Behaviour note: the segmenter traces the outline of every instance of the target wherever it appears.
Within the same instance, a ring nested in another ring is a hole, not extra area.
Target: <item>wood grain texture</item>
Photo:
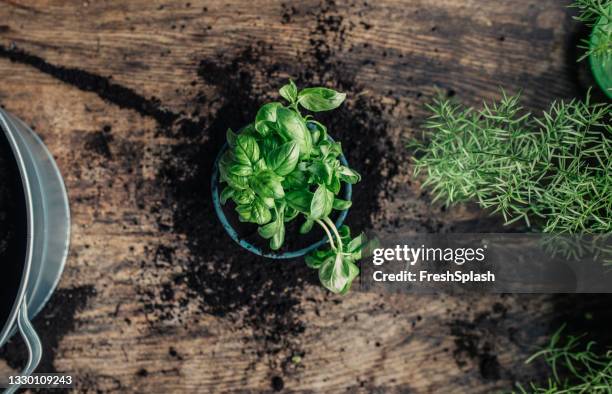
[[[44,139],[64,175],[71,202],[73,230],[71,252],[58,294],[35,324],[46,342],[44,368],[75,375],[79,392],[259,392],[279,389],[306,392],[492,392],[538,372],[521,364],[554,325],[558,302],[551,296],[507,296],[469,297],[382,295],[356,292],[345,298],[331,296],[309,281],[295,291],[298,302],[291,310],[303,330],[275,341],[265,340],[266,328],[259,324],[236,324],[246,311],[239,307],[228,316],[202,312],[206,298],[194,298],[182,281],[173,285],[169,296],[159,291],[185,272],[183,262],[193,258],[187,233],[173,231],[176,217],[158,178],[173,149],[186,149],[195,141],[178,130],[186,124],[201,129],[203,146],[209,140],[208,129],[225,103],[221,81],[211,81],[202,62],[228,65],[225,70],[239,75],[244,69],[231,67],[247,48],[255,49],[248,76],[254,92],[269,92],[295,71],[320,61],[335,66],[316,68],[302,79],[328,81],[351,77],[355,95],[375,99],[385,123],[386,158],[397,163],[392,171],[383,165],[373,167],[385,181],[372,194],[377,206],[365,219],[376,231],[392,223],[405,231],[452,231],[454,227],[482,219],[473,206],[443,210],[419,190],[419,181],[410,176],[409,154],[402,142],[416,134],[426,114],[424,107],[437,88],[470,104],[498,97],[500,86],[512,92],[522,89],[527,108],[540,111],[551,99],[577,96],[582,91],[573,57],[576,28],[563,4],[555,0],[461,1],[456,0],[280,2],[271,0],[231,1],[34,1],[0,0],[0,104],[33,127]],[[4,355],[2,371],[15,366],[14,353],[24,348],[12,343],[14,351]],[[353,130],[355,143],[369,138],[367,130]],[[163,250],[171,250],[172,260],[166,259]],[[486,370],[493,357],[495,370]],[[214,262],[217,256],[199,256]],[[187,297],[194,301],[179,305]]]

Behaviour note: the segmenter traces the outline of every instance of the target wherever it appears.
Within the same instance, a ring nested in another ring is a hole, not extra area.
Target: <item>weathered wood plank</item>
[[[327,295],[300,261],[276,266],[241,253],[221,234],[206,194],[210,163],[226,126],[236,127],[290,75],[300,82],[326,83],[349,91],[348,109],[335,121],[333,131],[353,152],[348,157],[371,181],[355,190],[360,198],[351,214],[351,222],[375,229],[393,227],[408,231],[448,231],[482,214],[470,206],[443,211],[419,190],[419,182],[410,175],[409,154],[402,143],[416,133],[426,114],[423,107],[438,88],[471,104],[499,96],[498,88],[523,89],[527,107],[538,111],[554,98],[571,97],[582,92],[572,55],[575,26],[563,5],[556,1],[400,1],[356,2],[198,1],[172,2],[6,1],[0,1],[0,104],[37,129],[53,153],[67,181],[73,216],[72,250],[58,293],[36,324],[45,342],[45,358],[40,372],[59,371],[76,375],[80,391],[198,392],[259,391],[283,388],[311,392],[458,392],[490,392],[538,371],[521,367],[526,355],[543,340],[556,321],[557,298],[544,296],[466,297],[380,295],[356,292],[344,298]],[[23,348],[15,340],[2,353],[8,365],[15,367]],[[226,269],[233,275],[212,274]]]

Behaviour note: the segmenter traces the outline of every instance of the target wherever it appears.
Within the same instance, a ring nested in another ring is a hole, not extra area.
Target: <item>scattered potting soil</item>
[[[397,171],[398,165],[395,148],[390,140],[386,118],[391,109],[378,98],[362,94],[363,87],[357,83],[355,74],[344,69],[340,60],[335,60],[333,52],[343,45],[342,37],[349,25],[335,11],[332,1],[317,11],[310,48],[300,56],[299,64],[281,63],[273,55],[273,48],[266,44],[257,43],[229,50],[220,50],[218,60],[205,59],[199,63],[197,84],[205,87],[195,99],[198,110],[192,117],[179,120],[172,128],[160,127],[160,131],[180,141],[166,156],[157,180],[164,194],[163,205],[154,209],[171,211],[173,216],[171,232],[184,235],[191,253],[185,258],[178,258],[172,248],[158,247],[151,262],[144,262],[143,268],[150,269],[163,260],[163,265],[182,266],[181,272],[173,275],[171,282],[156,289],[146,288],[141,294],[147,312],[160,319],[177,319],[175,305],[191,304],[196,299],[202,312],[234,321],[236,328],[248,328],[261,345],[258,356],[266,359],[271,366],[290,367],[291,357],[304,355],[298,338],[305,328],[301,315],[301,292],[306,283],[319,286],[316,271],[307,268],[302,258],[291,261],[273,261],[254,256],[234,243],[225,232],[215,214],[211,199],[210,181],[215,157],[224,143],[227,127],[236,130],[252,121],[257,109],[267,101],[279,100],[277,90],[291,77],[300,87],[325,85],[347,93],[347,103],[329,114],[317,114],[317,118],[327,126],[332,137],[342,142],[349,164],[362,174],[364,180],[353,188],[354,197],[347,221],[355,232],[373,227],[372,216],[389,190],[387,183]],[[186,294],[167,291],[183,284],[187,286]],[[289,246],[297,233],[289,231],[287,237]],[[164,219],[159,228],[166,228],[168,222]],[[278,376],[272,386],[279,387]],[[355,139],[355,133],[367,137]]]
[[[25,198],[16,162],[3,130],[0,126],[0,264],[2,275],[0,275],[0,331],[3,327],[14,305],[20,284],[25,261],[26,239],[26,227]]]
[[[100,131],[95,132],[89,135],[86,139],[85,144],[85,148],[90,150],[102,156],[107,159],[112,159],[112,155],[110,151],[109,144],[113,141],[113,137],[111,133],[111,127],[107,125]]]

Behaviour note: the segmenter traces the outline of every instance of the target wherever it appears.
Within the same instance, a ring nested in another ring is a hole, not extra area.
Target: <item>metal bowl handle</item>
[[[28,361],[24,369],[21,373],[22,376],[28,376],[32,374],[40,362],[42,354],[42,347],[40,339],[28,317],[27,304],[27,296],[24,296],[18,313],[17,322],[19,331],[28,349]],[[5,392],[5,394],[10,394],[14,393],[19,389],[20,385],[11,385]]]

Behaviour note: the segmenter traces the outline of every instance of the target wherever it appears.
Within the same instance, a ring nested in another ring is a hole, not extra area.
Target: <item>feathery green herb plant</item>
[[[305,219],[299,233],[308,233],[315,223],[322,228],[327,236],[329,245],[306,256],[307,266],[318,270],[321,283],[332,292],[343,294],[349,291],[352,282],[359,273],[359,267],[354,263],[361,258],[361,250],[365,242],[364,234],[351,238],[349,226],[343,225],[338,230],[329,216],[333,210],[347,210],[352,202],[337,197],[342,188],[341,182],[352,184],[359,182],[361,178],[356,171],[341,164],[339,158],[342,154],[341,144],[328,138],[327,128],[310,115],[302,116],[300,107],[312,112],[333,110],[342,104],[346,95],[324,87],[308,88],[298,91],[295,83],[291,82],[280,89],[279,93],[289,104],[274,102],[263,105],[256,114],[255,120],[237,133],[227,130],[228,149],[221,158],[219,167],[221,179],[226,185],[221,194],[221,201],[224,205],[229,199],[234,201],[240,221],[259,224],[259,236],[270,240],[270,248],[277,251],[285,242],[285,224],[301,216]]]
[[[425,125],[425,134],[429,141],[416,141],[410,144],[421,155],[415,159],[415,173],[426,172],[425,185],[432,189],[436,200],[441,199],[447,204],[475,200],[483,207],[502,214],[506,223],[522,220],[542,231],[555,234],[603,234],[612,232],[612,104],[592,104],[588,94],[585,101],[555,102],[538,118],[520,108],[520,95],[508,96],[504,92],[500,102],[489,105],[485,102],[481,111],[465,107],[451,100],[439,97],[428,107],[432,114]],[[612,393],[612,352],[600,356],[593,352],[593,344],[589,343],[584,350],[579,347],[579,338],[570,336],[565,344],[561,344],[561,330],[552,337],[548,347],[532,356],[528,362],[543,356],[552,368],[553,375],[544,387],[533,384],[527,389],[519,387],[521,393]],[[608,249],[601,249],[605,263],[612,252]],[[561,378],[560,371],[569,371],[570,379]]]
[[[433,113],[425,125],[428,142],[415,142],[411,144],[421,155],[415,158],[415,173],[426,171],[425,186],[431,187],[436,200],[441,199],[448,204],[476,199],[481,206],[502,214],[506,223],[522,220],[547,233],[595,234],[612,232],[612,104],[592,104],[587,96],[586,101],[554,102],[540,118],[523,111],[519,103],[519,95],[507,96],[504,92],[501,101],[492,105],[485,103],[482,111],[466,108],[449,99],[439,98],[427,107]]]
[[[558,394],[563,393],[569,394],[588,393],[612,393],[612,351],[608,351],[603,354],[595,352],[595,342],[591,341],[585,344],[581,341],[584,336],[576,336],[568,335],[565,339],[562,335],[563,325],[551,338],[547,346],[530,357],[526,362],[528,364],[539,358],[543,358],[552,370],[552,377],[542,386],[532,382],[528,388],[518,387],[520,393]]]
[[[583,40],[583,44],[579,47],[586,51],[578,60],[581,61],[592,55],[601,60],[603,64],[612,59],[612,0],[575,0],[571,7],[577,9],[579,13],[575,19],[593,27],[593,37],[592,42],[595,44],[592,48],[588,40]]]

